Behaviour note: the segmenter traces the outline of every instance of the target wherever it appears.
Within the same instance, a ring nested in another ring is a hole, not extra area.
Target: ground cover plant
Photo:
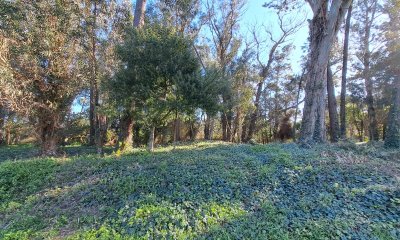
[[[400,201],[399,178],[400,169],[399,152],[384,150],[381,146],[352,144],[322,145],[309,149],[301,148],[294,144],[236,145],[219,142],[199,142],[191,144],[179,145],[175,150],[171,147],[158,148],[153,154],[139,148],[125,154],[111,152],[102,158],[90,153],[91,149],[76,147],[64,150],[80,154],[62,158],[29,158],[16,157],[17,147],[0,147],[0,239],[333,239],[400,239]],[[32,146],[24,146],[20,148],[35,150]]]

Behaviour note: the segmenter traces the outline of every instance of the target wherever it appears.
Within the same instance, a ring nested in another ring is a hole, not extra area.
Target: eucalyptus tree
[[[41,144],[40,155],[59,155],[59,132],[62,127],[65,115],[77,93],[82,89],[83,84],[81,72],[82,68],[82,49],[79,43],[80,39],[80,12],[78,2],[71,0],[62,1],[44,0],[30,2],[24,1],[1,1],[1,9],[13,9],[13,17],[2,16],[1,23],[1,41],[6,43],[5,52],[2,52],[1,71],[8,74],[0,79],[0,104],[21,115],[27,116],[36,123],[38,136]]]
[[[239,48],[241,45],[241,40],[238,36],[239,21],[245,2],[244,0],[225,0],[219,1],[211,0],[207,0],[206,3],[207,18],[212,37],[212,47],[220,69],[220,70],[225,78],[229,78],[228,71],[229,66],[237,55]],[[231,87],[229,85],[222,94],[222,102],[223,108],[221,114],[221,119],[222,139],[226,141],[230,140],[232,135],[232,126],[233,116]]]
[[[387,53],[387,57],[384,61],[384,65],[391,78],[391,84],[389,85],[393,90],[393,96],[390,110],[388,115],[387,132],[385,140],[385,147],[400,148],[400,71],[398,63],[400,62],[400,15],[399,11],[400,5],[400,0],[389,0],[384,7],[384,11],[388,16],[389,21],[384,24]]]
[[[340,136],[342,139],[346,139],[346,131],[347,133],[346,126],[346,94],[347,78],[349,47],[350,31],[352,15],[352,9],[353,3],[351,3],[347,12],[345,26],[345,31],[343,48],[342,71],[341,89],[340,98]]]
[[[325,112],[326,78],[328,61],[330,52],[335,38],[345,15],[352,1],[350,0],[337,0],[333,1],[319,0],[307,0],[313,12],[313,17],[310,23],[310,36],[309,53],[307,67],[305,94],[305,100],[300,137],[300,142],[307,144],[317,142],[326,142]]]
[[[377,26],[377,20],[379,13],[380,6],[377,0],[356,0],[354,7],[355,7],[354,18],[356,22],[353,27],[356,34],[358,50],[356,54],[359,61],[356,65],[359,72],[358,76],[364,80],[365,84],[366,96],[365,101],[368,108],[369,138],[370,141],[374,141],[379,140],[379,135],[374,98],[374,84],[373,73],[371,69],[371,56],[374,52],[372,44],[378,44],[376,35],[373,31]],[[375,52],[379,49],[375,47]]]

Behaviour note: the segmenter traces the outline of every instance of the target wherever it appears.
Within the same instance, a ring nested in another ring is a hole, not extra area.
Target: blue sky
[[[261,6],[269,0],[248,0],[245,8],[246,10],[241,20],[241,34],[244,36],[251,37],[249,31],[255,24],[260,25],[262,24],[270,28],[275,35],[280,34],[279,29],[277,26],[278,21],[276,13],[274,10],[268,9]],[[290,38],[295,46],[295,50],[291,54],[290,58],[294,72],[300,74],[301,70],[300,61],[302,54],[301,47],[307,44],[308,32],[308,27],[306,23],[299,29],[299,31]],[[308,6],[304,1],[304,7],[300,10],[302,14],[306,17],[310,18],[311,14],[311,10]],[[265,32],[261,29],[259,33],[261,36],[268,37]]]

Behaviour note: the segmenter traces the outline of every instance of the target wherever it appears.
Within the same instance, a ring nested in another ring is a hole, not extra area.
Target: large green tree
[[[1,1],[1,9],[12,9],[13,17],[7,17],[10,15],[2,15],[0,37],[6,44],[6,59],[2,61],[1,72],[6,72],[7,76],[1,78],[0,98],[1,104],[22,115],[29,116],[35,123],[38,129],[38,138],[41,144],[40,153],[44,155],[58,155],[59,131],[62,126],[64,117],[77,93],[82,87],[81,64],[80,59],[82,52],[79,43],[80,31],[80,21],[79,6],[76,1],[70,0],[60,1],[46,0],[30,1]]]

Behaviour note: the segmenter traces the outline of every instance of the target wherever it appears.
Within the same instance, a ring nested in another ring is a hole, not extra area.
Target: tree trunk
[[[351,23],[352,5],[351,3],[350,5],[347,14],[346,20],[345,31],[344,43],[343,56],[342,78],[341,86],[340,107],[340,138],[345,139],[346,139],[346,99],[347,73],[348,57],[349,43],[350,27]]]
[[[305,100],[300,138],[300,142],[307,145],[311,143],[320,143],[326,141],[325,112],[326,82],[326,74],[330,51],[334,40],[345,12],[349,5],[351,0],[334,1],[330,4],[324,0],[318,1],[309,1],[314,14],[314,16],[310,24],[310,51],[307,65],[308,69],[307,74],[307,81],[305,89]],[[330,6],[328,12],[328,3]]]
[[[136,0],[136,3],[134,17],[134,27],[138,27],[139,28],[143,26],[144,24],[145,13],[146,5],[147,0]]]
[[[221,123],[222,139],[223,141],[227,141],[227,118],[225,110],[223,113],[222,111],[221,118]]]
[[[107,124],[107,119],[105,115],[99,114],[97,112],[96,124],[97,122],[96,131],[96,144],[97,154],[101,156],[104,156],[104,151],[103,146],[106,140]]]
[[[207,140],[211,140],[211,119],[210,115],[206,113],[206,118],[204,128],[204,139]]]
[[[392,148],[400,148],[400,78],[398,78],[395,87],[393,97],[393,102],[390,110],[388,116],[387,129],[385,141],[385,147]]]
[[[374,9],[367,9],[365,17],[364,39],[363,46],[363,50],[364,54],[363,57],[363,61],[364,69],[363,74],[365,81],[365,85],[367,94],[366,98],[366,102],[368,109],[369,133],[369,141],[379,141],[379,135],[374,105],[373,88],[373,84],[370,69],[370,60],[371,56],[370,45],[371,25],[374,18],[376,7],[376,3]],[[370,10],[372,13],[371,19],[369,16]]]
[[[293,128],[293,132],[292,134],[294,143],[296,140],[296,128],[298,113],[300,97],[301,90],[302,88],[303,80],[305,72],[306,69],[304,68],[301,76],[299,81],[297,93],[296,100],[296,106],[294,119]]]
[[[253,137],[255,130],[256,123],[259,112],[259,107],[262,91],[263,85],[263,81],[262,81],[257,84],[257,89],[256,96],[254,104],[255,108],[254,112],[251,113],[249,126],[246,138],[246,141],[250,141]]]
[[[121,117],[120,127],[121,126],[120,132],[121,140],[121,145],[120,147],[121,151],[128,149],[133,146],[133,128],[134,122],[132,117],[131,114],[126,114]]]
[[[155,127],[150,127],[149,137],[148,142],[148,151],[153,152],[154,150],[154,145],[155,131]]]
[[[96,46],[97,39],[96,41],[97,8],[97,4],[98,3],[94,2],[93,13],[93,22],[91,28],[91,50],[90,63],[91,67],[90,86],[90,101],[89,116],[90,130],[89,135],[89,145],[94,145],[96,142],[96,127],[97,125],[96,106],[98,103],[98,93],[97,78],[96,73],[97,75],[97,71]]]
[[[334,86],[333,81],[333,76],[332,72],[331,67],[328,62],[327,73],[327,86],[328,100],[329,120],[330,133],[331,141],[333,142],[337,142],[339,138],[339,126],[337,110],[337,105]]]
[[[0,145],[4,144],[5,142],[5,128],[4,130],[5,125],[6,111],[5,109],[0,107]]]
[[[40,145],[41,143],[40,151],[40,155],[47,156],[59,156],[59,136],[58,134],[60,118],[60,114],[48,112],[40,115],[38,124],[40,136]]]

